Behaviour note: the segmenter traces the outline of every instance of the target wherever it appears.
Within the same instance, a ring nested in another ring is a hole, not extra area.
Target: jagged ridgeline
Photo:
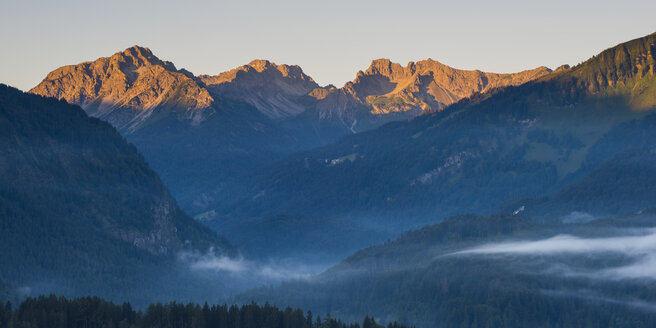
[[[206,204],[218,197],[228,198],[236,192],[242,178],[260,166],[294,151],[322,144],[343,133],[344,128],[337,128],[336,132],[327,132],[327,136],[314,132],[314,127],[300,125],[298,130],[281,127],[280,120],[290,119],[304,109],[300,99],[319,86],[296,66],[276,65],[267,61],[254,61],[237,69],[214,76],[197,77],[183,69],[178,70],[172,63],[160,60],[149,49],[136,46],[110,56],[81,64],[62,67],[50,73],[31,93],[63,99],[81,106],[90,115],[109,122],[140,149],[151,166],[156,169],[183,207],[194,214],[208,210]]]
[[[243,194],[243,181],[259,169],[294,152],[327,144],[342,136],[374,128],[391,121],[411,118],[423,112],[436,111],[476,92],[485,92],[499,86],[518,85],[548,74],[550,70],[545,67],[513,74],[499,74],[455,69],[433,60],[423,60],[403,66],[385,59],[373,60],[371,66],[342,88],[320,86],[297,65],[276,64],[265,60],[256,60],[232,70],[215,75],[195,75],[158,58],[147,48],[135,46],[118,53],[89,62],[59,68],[48,74],[45,79],[29,92],[60,99],[80,105],[90,115],[109,122],[138,147],[149,163],[161,176],[186,211],[193,214],[208,213],[220,206],[228,206]]]
[[[253,176],[250,182],[251,192],[230,209],[235,217],[251,213],[295,213],[308,215],[368,217],[378,218],[380,223],[387,217],[395,226],[407,227],[412,220],[421,224],[451,215],[468,212],[491,213],[503,205],[523,197],[539,196],[558,190],[586,175],[613,156],[631,148],[650,147],[656,140],[652,129],[654,117],[652,111],[656,106],[655,44],[656,33],[611,48],[575,67],[562,69],[522,85],[494,89],[468,98],[435,113],[420,116],[408,122],[392,123],[373,130],[346,137],[330,145],[291,155]],[[624,206],[609,206],[617,209],[632,210]]]
[[[175,256],[181,251],[206,250],[213,246],[218,252],[230,253],[232,249],[227,242],[183,213],[156,174],[145,162],[134,146],[127,143],[114,128],[98,119],[88,117],[80,107],[54,99],[28,94],[0,84],[0,250],[0,278],[17,294],[37,294],[45,292],[55,292],[66,295],[95,294],[141,301],[177,295],[176,284],[167,285],[165,276],[175,277]]]

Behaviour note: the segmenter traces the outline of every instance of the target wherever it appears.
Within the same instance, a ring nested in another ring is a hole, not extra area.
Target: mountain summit
[[[147,48],[134,46],[109,57],[104,57],[91,62],[61,67],[52,72],[38,85],[29,92],[32,93],[65,100],[82,106],[88,114],[101,118],[120,128],[135,129],[152,114],[152,110],[157,107],[171,107],[190,111],[208,108],[214,100],[206,89],[199,85],[192,74],[184,70],[177,70],[173,63],[160,60]],[[203,118],[196,113],[191,113],[198,122]]]
[[[286,118],[298,115],[306,109],[299,100],[313,90],[320,87],[313,79],[305,74],[299,66],[277,65],[267,60],[253,60],[248,64],[214,76],[201,75],[200,79],[206,84],[210,91],[220,97],[237,99],[252,105],[265,115],[271,118]]]
[[[548,79],[568,84],[575,84],[577,88],[585,90],[590,94],[595,94],[603,96],[620,96],[625,98],[633,109],[644,110],[653,108],[656,104],[656,32],[645,37],[635,39],[608,49],[581,64],[552,76]]]

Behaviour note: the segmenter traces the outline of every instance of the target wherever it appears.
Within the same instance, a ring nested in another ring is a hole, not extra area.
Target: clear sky
[[[656,31],[656,0],[575,1],[549,0],[424,1],[416,0],[394,1],[322,1],[308,0],[288,1],[132,0],[57,0],[0,0],[0,82],[27,90],[39,83],[48,72],[58,67],[107,56],[136,44],[148,47],[161,59],[174,62],[178,68],[186,68],[196,74],[215,74],[247,63],[254,58],[268,59],[278,63],[299,65],[321,85],[332,83],[339,87],[355,77],[356,71],[366,69],[372,59],[385,57],[404,64],[429,57],[456,68],[501,72],[512,72],[544,65],[554,68],[562,64],[576,64],[609,47]]]

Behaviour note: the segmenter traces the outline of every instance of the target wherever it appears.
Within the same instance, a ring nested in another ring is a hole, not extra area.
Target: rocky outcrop
[[[183,243],[178,236],[178,231],[173,220],[172,210],[171,205],[167,202],[163,201],[154,206],[151,210],[153,225],[148,231],[141,231],[135,228],[108,228],[107,232],[115,237],[133,245],[138,248],[144,249],[153,254],[162,255],[168,255],[180,250],[183,248]]]

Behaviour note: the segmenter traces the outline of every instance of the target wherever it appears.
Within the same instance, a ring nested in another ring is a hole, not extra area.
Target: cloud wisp
[[[216,254],[214,250],[210,249],[207,253],[203,254],[195,253],[181,253],[178,258],[188,266],[190,270],[197,272],[218,273],[223,273],[247,279],[253,279],[258,281],[271,282],[277,282],[287,280],[308,279],[313,275],[319,272],[324,267],[314,267],[292,262],[278,261],[261,262],[244,259],[242,256],[234,257],[230,257]]]
[[[656,229],[645,229],[627,234],[597,238],[585,238],[568,235],[560,235],[540,240],[491,243],[453,253],[449,255],[505,255],[528,256],[556,256],[594,255],[611,254],[618,255],[629,260],[630,264],[607,268],[596,268],[584,272],[573,270],[556,270],[569,275],[585,276],[608,279],[647,279],[656,280]]]

